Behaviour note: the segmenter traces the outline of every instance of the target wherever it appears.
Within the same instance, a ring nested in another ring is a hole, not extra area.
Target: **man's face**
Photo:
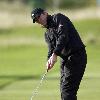
[[[47,24],[47,14],[48,13],[44,12],[39,16],[37,17],[35,22],[44,26]]]

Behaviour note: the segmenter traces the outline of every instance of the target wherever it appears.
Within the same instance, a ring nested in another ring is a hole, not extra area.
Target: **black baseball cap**
[[[33,23],[35,23],[37,17],[39,17],[44,11],[44,10],[40,8],[36,8],[32,10],[31,15],[32,20],[33,18]]]

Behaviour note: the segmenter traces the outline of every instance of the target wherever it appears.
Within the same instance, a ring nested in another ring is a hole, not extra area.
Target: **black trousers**
[[[80,83],[82,79],[85,69],[87,61],[87,57],[85,49],[83,50],[79,50],[79,51],[75,53],[70,55],[66,60],[61,60],[61,77],[60,84],[61,96],[61,100],[77,100],[77,92],[79,88]]]

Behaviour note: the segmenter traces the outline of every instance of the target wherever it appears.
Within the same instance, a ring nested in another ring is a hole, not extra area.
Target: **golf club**
[[[36,87],[32,93],[31,99],[29,100],[33,100],[33,99],[38,93],[38,91],[43,82],[43,81],[45,78],[48,71],[46,71],[43,75],[39,83]]]

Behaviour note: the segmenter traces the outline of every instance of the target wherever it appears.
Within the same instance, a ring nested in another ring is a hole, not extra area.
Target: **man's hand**
[[[47,62],[46,67],[47,67],[47,71],[51,69],[54,65],[57,60],[57,55],[53,53],[52,55]]]

